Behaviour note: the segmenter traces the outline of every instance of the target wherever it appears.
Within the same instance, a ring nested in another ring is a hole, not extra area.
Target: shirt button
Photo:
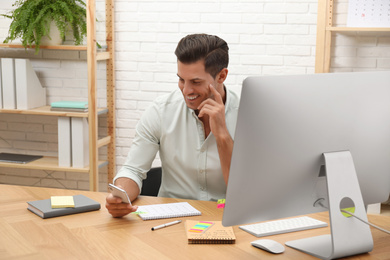
[[[200,173],[204,173],[204,170],[200,170]]]
[[[206,189],[203,187],[199,188],[203,191]]]

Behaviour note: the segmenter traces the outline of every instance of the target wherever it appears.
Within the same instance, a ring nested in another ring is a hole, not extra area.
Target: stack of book
[[[99,210],[101,207],[100,203],[85,196],[80,194],[80,195],[71,196],[74,203],[73,207],[65,207],[67,206],[59,207],[53,207],[52,200],[51,198],[42,200],[31,201],[27,202],[28,204],[28,210],[29,210],[44,219],[48,218],[61,216],[79,213],[97,210]]]
[[[80,112],[87,112],[88,110],[88,102],[84,101],[59,101],[57,102],[52,102],[51,105],[51,110],[54,111],[61,111]]]

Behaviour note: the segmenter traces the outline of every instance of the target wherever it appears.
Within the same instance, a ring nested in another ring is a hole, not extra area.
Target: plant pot
[[[41,42],[40,45],[42,46],[61,45],[62,45],[63,41],[61,37],[60,32],[55,24],[55,23],[53,20],[50,24],[50,33],[49,31],[50,39],[48,36],[44,36],[41,38]]]

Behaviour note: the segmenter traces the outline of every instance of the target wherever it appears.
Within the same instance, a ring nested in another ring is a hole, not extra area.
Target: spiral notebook
[[[194,216],[201,215],[201,212],[196,209],[187,202],[178,202],[180,203],[175,203],[157,204],[151,205],[139,206],[136,213],[144,220],[148,220],[168,218],[183,217],[190,216]]]
[[[224,227],[220,221],[204,221],[186,220],[186,232],[189,244],[231,244],[235,243],[236,238],[232,227]]]

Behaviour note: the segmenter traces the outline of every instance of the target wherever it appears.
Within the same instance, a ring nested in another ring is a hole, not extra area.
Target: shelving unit
[[[390,32],[390,28],[378,28],[370,27],[372,28],[360,27],[337,27],[333,26],[333,9],[335,0],[319,0],[318,3],[317,26],[316,52],[315,67],[315,73],[325,73],[329,72],[330,67],[331,53],[331,45],[332,37],[333,33],[352,32]]]
[[[95,0],[86,0],[87,18],[87,46],[73,46],[69,45],[49,46],[41,46],[40,49],[72,50],[87,51],[88,81],[88,112],[83,113],[51,111],[49,106],[40,107],[29,110],[20,110],[0,109],[0,113],[52,116],[79,117],[87,117],[89,125],[89,166],[84,168],[64,167],[58,167],[58,158],[52,157],[44,157],[36,161],[21,165],[17,165],[12,163],[0,163],[0,167],[4,167],[45,170],[89,173],[89,186],[91,191],[98,191],[99,183],[99,168],[104,165],[108,165],[108,182],[112,182],[113,177],[115,173],[115,91],[114,30],[114,0],[105,0],[106,22],[106,40],[107,48],[105,52],[97,52],[96,41],[96,8]],[[107,108],[97,108],[97,87],[96,82],[97,62],[100,60],[106,60],[106,90]],[[107,135],[98,140],[98,114],[107,113]],[[107,146],[107,161],[99,161],[98,156],[98,149],[103,146]],[[24,48],[23,46],[14,44],[0,44],[0,48]]]

